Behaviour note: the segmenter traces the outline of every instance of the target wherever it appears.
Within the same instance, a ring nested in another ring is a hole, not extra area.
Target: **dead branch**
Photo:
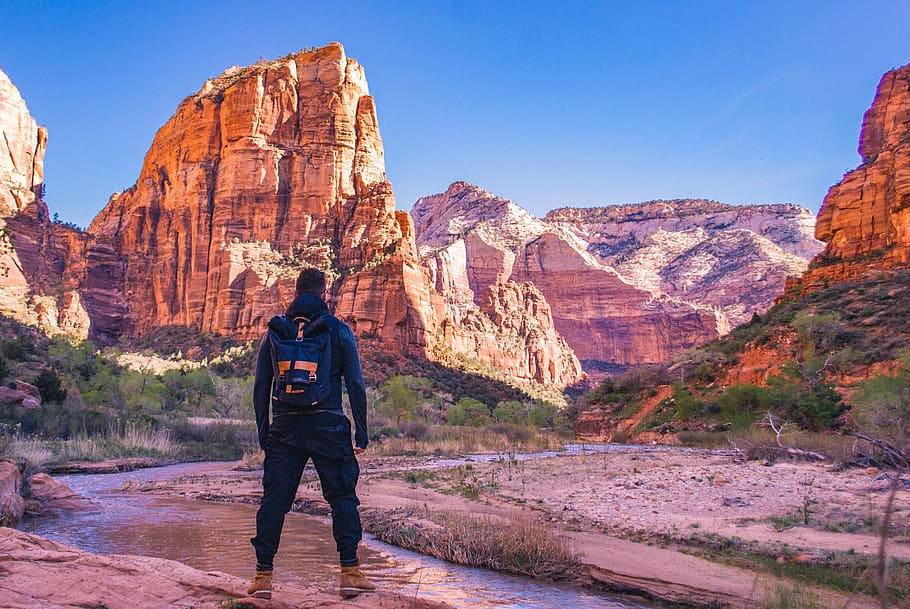
[[[906,452],[884,440],[874,438],[858,432],[849,432],[850,435],[867,442],[879,450],[883,456],[880,462],[896,468],[905,468],[910,467],[910,457]],[[860,464],[867,465],[867,463],[861,463]]]

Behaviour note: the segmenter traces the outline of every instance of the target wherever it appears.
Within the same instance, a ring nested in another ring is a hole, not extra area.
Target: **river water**
[[[149,555],[178,561],[204,571],[218,570],[247,579],[253,572],[254,558],[249,539],[255,532],[255,505],[208,502],[117,491],[125,482],[161,480],[201,472],[210,464],[183,464],[118,474],[58,476],[59,480],[97,504],[98,510],[44,516],[23,522],[19,529],[97,553]],[[576,587],[538,583],[534,579],[455,565],[385,544],[367,535],[359,553],[366,573],[383,588],[413,597],[445,601],[458,608],[549,609],[556,607],[587,609],[645,609],[649,606],[621,598],[599,596]],[[332,592],[337,585],[337,557],[328,520],[292,512],[287,518],[276,563],[276,583],[314,585]]]

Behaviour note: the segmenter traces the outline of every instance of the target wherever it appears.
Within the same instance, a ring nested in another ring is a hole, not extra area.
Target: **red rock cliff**
[[[85,233],[51,222],[40,194],[46,132],[36,126],[9,80],[0,81],[0,116],[8,149],[0,161],[0,218],[6,229],[0,261],[8,271],[0,281],[0,308],[37,325],[106,341],[142,334],[161,325],[179,325],[246,338],[258,337],[268,320],[292,298],[294,278],[303,266],[320,266],[333,278],[330,298],[337,314],[351,324],[358,335],[378,342],[380,348],[448,360],[453,354],[491,365],[514,379],[563,386],[583,376],[577,358],[555,331],[549,309],[532,287],[504,283],[466,316],[445,306],[417,259],[414,226],[408,213],[396,210],[391,186],[386,179],[376,111],[360,64],[346,56],[340,44],[242,68],[232,67],[181,103],[173,117],[157,132],[136,184],[113,197]]]
[[[391,186],[386,179],[375,106],[361,67],[338,43],[245,68],[232,67],[181,103],[173,117],[157,132],[135,186],[114,196],[88,229],[94,238],[88,250],[87,293],[97,312],[93,333],[102,338],[123,334],[140,335],[157,326],[175,324],[242,337],[259,336],[268,318],[293,296],[293,280],[303,263],[322,267],[334,277],[331,292],[337,314],[350,323],[358,334],[374,336],[407,351],[426,353],[435,313],[429,289],[418,266],[409,217],[395,210]],[[96,282],[97,276],[113,276],[114,282]]]
[[[910,266],[910,65],[885,73],[879,85],[871,107],[864,116],[859,142],[859,152],[863,162],[829,190],[818,215],[815,237],[827,243],[825,249],[813,262],[801,283],[807,286],[821,280],[847,280],[872,271]]]

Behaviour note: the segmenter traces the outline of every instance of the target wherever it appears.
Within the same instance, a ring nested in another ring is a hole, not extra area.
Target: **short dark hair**
[[[303,269],[298,276],[296,283],[296,295],[309,294],[321,295],[326,290],[326,283],[325,274],[320,270],[312,267]]]

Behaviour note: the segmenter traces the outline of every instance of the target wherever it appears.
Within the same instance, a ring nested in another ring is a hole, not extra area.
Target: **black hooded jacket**
[[[329,323],[333,325],[332,340],[332,367],[330,380],[331,392],[329,400],[320,406],[321,410],[337,411],[343,415],[341,377],[344,377],[354,420],[355,432],[355,445],[360,448],[366,448],[368,441],[366,422],[366,392],[356,340],[349,326],[329,314],[326,304],[319,295],[304,294],[295,298],[286,312],[287,317],[292,318],[302,316],[312,320],[322,315],[329,315]],[[264,448],[268,435],[270,419],[269,412],[272,399],[272,384],[274,373],[267,331],[258,353],[253,393],[253,400],[260,446]],[[281,406],[276,404],[273,414],[280,414]]]

